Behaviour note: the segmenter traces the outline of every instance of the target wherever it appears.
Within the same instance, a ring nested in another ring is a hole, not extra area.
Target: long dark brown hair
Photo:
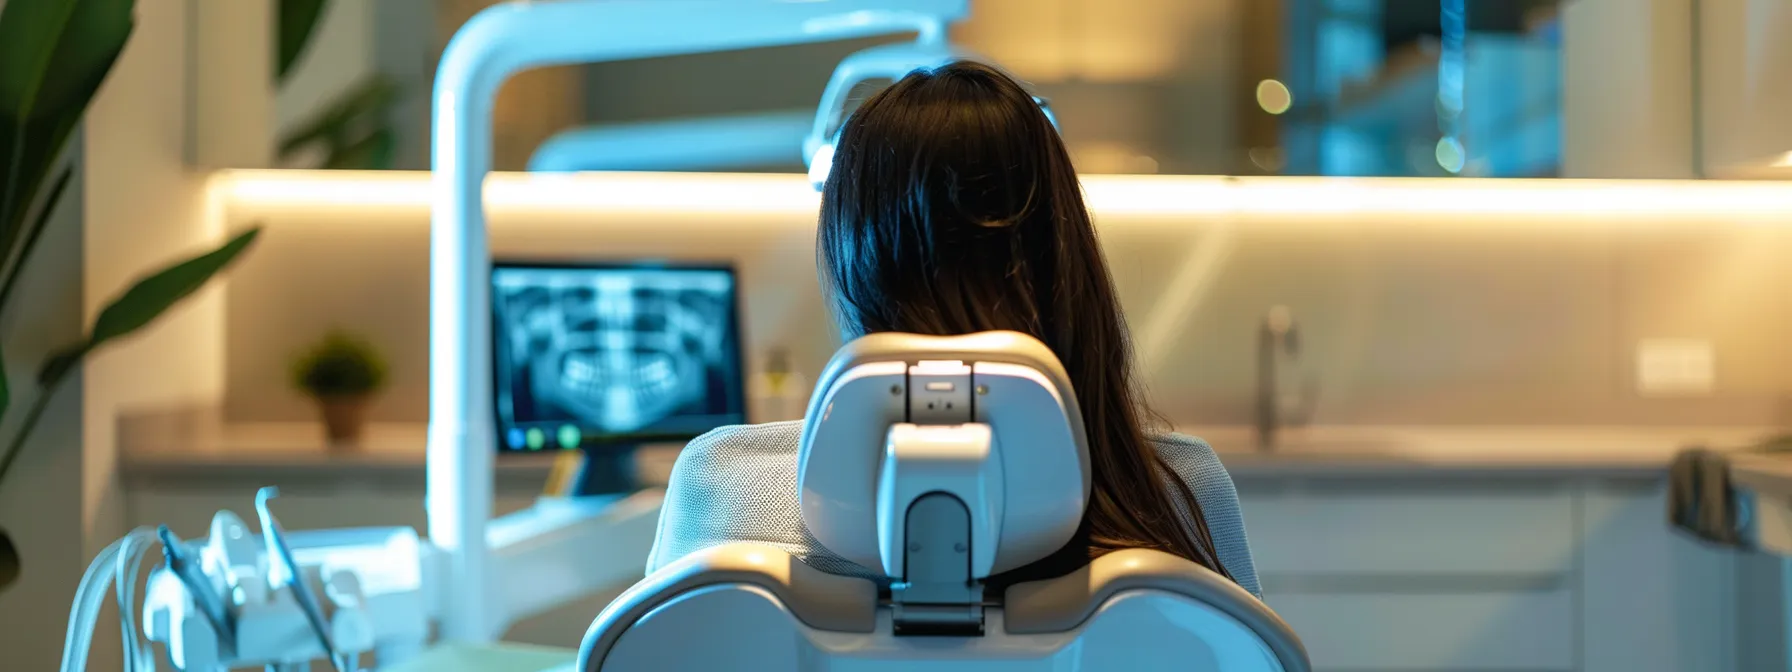
[[[1142,547],[1170,552],[1225,574],[1197,500],[1148,442],[1144,428],[1148,414],[1133,383],[1131,349],[1119,303],[1070,159],[1058,133],[1031,94],[1007,75],[987,65],[963,61],[911,73],[865,101],[843,124],[824,191],[817,242],[820,271],[837,323],[846,338],[891,331],[940,336],[1009,329],[1038,337],[1062,360],[1079,401],[1088,437],[1092,471],[1092,493],[1079,534],[1051,564],[1080,563],[1111,550]]]

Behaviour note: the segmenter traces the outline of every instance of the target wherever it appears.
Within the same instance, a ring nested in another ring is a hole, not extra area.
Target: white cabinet
[[[1664,672],[1736,670],[1734,552],[1709,547],[1671,531],[1666,525],[1664,488],[1593,484],[1584,490],[1582,512],[1581,614],[1584,668],[1590,672]]]
[[[1300,634],[1320,672],[1390,671],[1729,672],[1735,669],[1733,560],[1728,552],[1706,548],[1668,530],[1661,486],[1656,482],[1634,481],[1616,484],[1565,477],[1557,479],[1245,480],[1239,486],[1254,556],[1268,601]]]
[[[1478,487],[1457,491],[1380,485],[1371,488],[1343,485],[1288,488],[1269,496],[1253,496],[1244,504],[1254,561],[1261,575],[1380,575],[1387,576],[1442,575],[1544,575],[1564,572],[1571,563],[1575,544],[1571,493],[1566,490],[1509,490]]]
[[[1270,595],[1266,601],[1300,634],[1317,670],[1549,670],[1575,670],[1574,597],[1570,589],[1560,588],[1542,591],[1479,592],[1461,591],[1308,593],[1293,592]]]

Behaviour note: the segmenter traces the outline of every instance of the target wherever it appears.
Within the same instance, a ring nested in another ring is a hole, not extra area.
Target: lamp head
[[[804,140],[803,156],[811,184],[817,191],[821,191],[831,169],[841,129],[850,115],[848,93],[858,84],[877,79],[898,80],[917,70],[936,68],[961,60],[985,61],[973,53],[937,40],[924,39],[916,42],[878,46],[855,53],[842,60],[832,75],[822,97],[811,132]],[[1047,99],[1033,96],[1054,129],[1060,127]]]

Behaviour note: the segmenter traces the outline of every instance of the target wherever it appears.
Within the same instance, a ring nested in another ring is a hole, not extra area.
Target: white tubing
[[[88,567],[78,587],[70,613],[61,666],[61,672],[82,672],[86,670],[93,635],[102,604],[107,594],[107,582],[114,582],[118,591],[120,614],[126,657],[124,663],[127,672],[142,669],[154,670],[153,649],[143,645],[135,623],[135,588],[143,555],[159,541],[150,528],[138,528],[104,548]]]

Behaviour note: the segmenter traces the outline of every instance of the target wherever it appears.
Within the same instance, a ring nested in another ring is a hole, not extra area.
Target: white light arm
[[[756,112],[683,119],[574,128],[554,135],[536,149],[528,164],[528,172],[631,171],[687,171],[714,172],[788,163],[797,158],[813,117],[809,110],[789,112]]]
[[[847,96],[857,84],[876,79],[897,80],[918,69],[938,67],[958,59],[974,59],[976,55],[944,42],[942,27],[923,31],[916,42],[885,45],[874,47],[849,55],[837,66],[825,88],[810,131],[803,144],[803,156],[811,181],[818,189],[825,180],[831,165],[837,131],[846,116]]]
[[[443,551],[446,580],[458,588],[446,597],[441,634],[447,640],[488,641],[496,637],[501,620],[492,609],[495,581],[485,540],[492,507],[494,434],[491,380],[481,363],[489,357],[490,335],[487,234],[482,203],[482,184],[491,166],[492,106],[498,87],[512,74],[535,67],[805,43],[929,29],[964,17],[968,0],[821,0],[806,2],[764,0],[562,0],[506,3],[480,12],[457,32],[442,55],[434,89],[431,260],[430,417],[426,503],[431,541]]]
[[[641,491],[625,497],[593,497],[561,500],[545,498],[530,509],[495,519],[488,534],[496,571],[497,603],[491,628],[501,631],[518,620],[546,612],[598,592],[640,580],[645,562],[640,550],[650,548],[654,542],[663,492],[656,489]]]

